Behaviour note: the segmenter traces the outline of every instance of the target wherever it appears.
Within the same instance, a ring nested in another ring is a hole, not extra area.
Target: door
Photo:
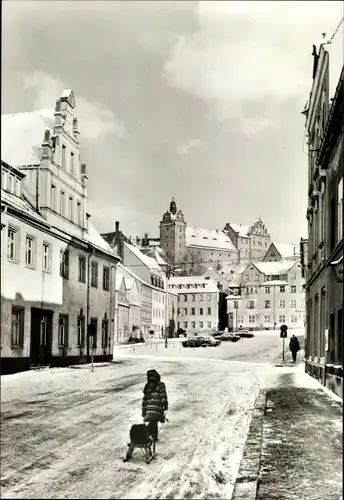
[[[50,363],[51,357],[52,333],[52,323],[53,311],[35,308],[31,308],[31,331],[30,356],[31,364],[38,365],[46,365]]]

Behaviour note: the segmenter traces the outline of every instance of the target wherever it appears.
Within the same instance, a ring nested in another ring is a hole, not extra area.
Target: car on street
[[[209,336],[202,336],[204,337],[200,337],[201,345],[203,347],[215,347],[220,345],[221,343],[222,342],[218,339],[213,338],[215,337]]]
[[[254,336],[254,334],[248,330],[240,330],[234,334],[243,338],[253,338]]]
[[[230,333],[223,333],[223,334],[217,337],[216,338],[222,342],[223,341],[227,341],[236,342],[240,340],[241,338],[240,336]]]
[[[191,337],[186,340],[182,342],[182,346],[185,347],[200,347],[202,343],[201,341],[201,337],[198,337],[194,336],[196,337]]]
[[[142,337],[140,337],[130,336],[127,342],[131,344],[137,343],[141,343],[145,342],[144,338]]]

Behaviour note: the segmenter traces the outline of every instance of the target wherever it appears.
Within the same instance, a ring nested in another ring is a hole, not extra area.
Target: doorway
[[[30,362],[34,365],[47,365],[50,363],[52,351],[52,325],[53,311],[36,308],[31,308],[31,332],[30,355]]]

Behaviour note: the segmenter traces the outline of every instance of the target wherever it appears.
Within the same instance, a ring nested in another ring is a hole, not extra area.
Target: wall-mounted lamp
[[[337,282],[342,283],[343,281],[343,254],[339,259],[330,263],[330,265],[335,275],[336,279]]]

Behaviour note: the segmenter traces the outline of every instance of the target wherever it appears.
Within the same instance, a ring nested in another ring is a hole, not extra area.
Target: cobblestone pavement
[[[320,389],[301,387],[295,387],[293,380],[294,374],[282,374],[280,380],[280,384],[274,388],[267,391],[266,408],[263,421],[263,437],[260,470],[260,478],[258,484],[257,500],[325,500],[339,500],[342,496],[342,405],[329,397]]]

